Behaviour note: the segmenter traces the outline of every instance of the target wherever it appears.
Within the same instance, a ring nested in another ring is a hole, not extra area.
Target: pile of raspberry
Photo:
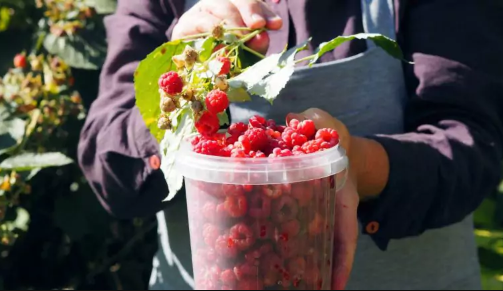
[[[192,140],[193,150],[198,153],[206,155],[237,158],[272,158],[296,156],[309,154],[329,149],[334,147],[339,144],[339,136],[336,130],[332,129],[321,129],[317,130],[312,120],[305,120],[301,121],[294,119],[289,122],[288,126],[277,125],[274,120],[267,120],[260,116],[255,116],[250,119],[248,124],[240,123],[235,123],[231,125],[226,133],[215,133],[215,128],[219,125],[213,118],[203,115],[200,119],[196,126],[200,135]],[[209,128],[212,134],[207,134]],[[211,122],[215,124],[208,124]]]
[[[238,185],[216,184],[194,181],[188,187],[191,198],[187,200],[189,206],[191,238],[195,278],[197,290],[319,290],[328,286],[331,273],[331,248],[333,244],[333,213],[332,208],[335,202],[335,184],[333,176],[321,179],[291,184],[269,185]]]

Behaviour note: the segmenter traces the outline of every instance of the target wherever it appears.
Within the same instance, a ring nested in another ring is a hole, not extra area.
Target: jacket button
[[[161,162],[158,156],[154,155],[149,158],[149,162],[150,166],[153,170],[158,170],[160,168]]]
[[[366,232],[371,235],[375,234],[379,231],[380,225],[378,222],[370,222],[366,227]]]

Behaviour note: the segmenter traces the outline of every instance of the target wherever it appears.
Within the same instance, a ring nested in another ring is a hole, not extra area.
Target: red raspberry
[[[208,270],[206,275],[207,279],[212,281],[213,282],[218,282],[220,281],[221,273],[222,273],[221,269],[217,266],[213,266]]]
[[[224,204],[225,209],[231,217],[235,218],[239,218],[244,216],[245,215],[246,215],[248,209],[248,205],[246,197],[243,195],[239,196],[228,196],[225,201]]]
[[[224,48],[225,46],[224,44],[220,44],[218,45],[213,49],[212,53],[214,53]]]
[[[292,239],[287,241],[281,240],[278,241],[277,246],[280,254],[283,259],[288,259],[293,258],[299,255],[300,251],[301,251],[298,239]]]
[[[236,149],[232,150],[230,157],[235,158],[248,158],[250,157],[244,150],[240,149]]]
[[[266,151],[265,149],[265,153],[270,155],[272,153],[274,149],[278,148],[283,150],[284,149],[289,149],[288,145],[282,140],[274,139],[270,139],[269,142],[269,146],[268,144]]]
[[[209,92],[205,100],[206,106],[209,112],[216,114],[223,112],[228,108],[229,104],[229,100],[227,95],[224,91],[218,90],[214,90],[210,92]]]
[[[316,133],[316,128],[314,122],[311,120],[305,120],[301,122],[295,119],[293,119],[292,121],[291,119],[289,126],[293,129],[297,131],[297,132],[306,136],[309,140],[313,138],[315,138],[314,137]]]
[[[330,147],[328,143],[321,140],[316,139],[316,140],[309,141],[302,145],[302,151],[306,153],[307,154],[315,153],[324,149],[330,148]]]
[[[232,288],[235,287],[237,280],[236,276],[233,271],[233,270],[228,269],[228,270],[223,271],[220,276],[220,279],[224,285],[225,286]]]
[[[245,280],[250,277],[257,277],[259,273],[258,267],[252,264],[248,263],[243,263],[234,267],[234,272],[239,282],[240,281]],[[242,290],[239,287],[238,290]]]
[[[331,147],[336,146],[339,142],[339,136],[337,131],[333,129],[320,129],[316,134],[316,139],[318,140],[322,140],[329,143]]]
[[[273,237],[274,229],[273,224],[267,221],[258,221],[252,225],[252,229],[253,229],[257,238],[263,240],[267,240]]]
[[[277,199],[283,195],[282,186],[283,185],[264,185],[262,189],[264,195],[271,198],[272,199]]]
[[[224,203],[221,204],[217,205],[216,210],[216,218],[220,220],[224,220],[230,217],[230,216],[227,211]]]
[[[281,133],[270,128],[267,128],[266,133],[271,139],[280,139],[281,137]]]
[[[243,185],[243,190],[244,188],[245,192],[249,193],[253,191],[254,187],[253,185]]]
[[[231,67],[231,62],[229,58],[223,57],[217,57],[217,62],[218,60],[221,64],[222,62],[222,67],[219,73],[219,75],[225,75],[229,74]]]
[[[287,240],[295,237],[300,233],[300,222],[296,219],[295,219],[288,222],[281,224],[280,230],[281,228],[281,234],[279,235],[283,235]]]
[[[273,158],[286,157],[290,157],[293,156],[293,152],[287,149],[282,150],[278,148],[277,148],[275,149],[274,149],[272,154],[268,157]]]
[[[239,123],[235,123],[231,124],[228,130],[228,133],[232,136],[239,136],[246,132],[248,128],[249,127],[245,124],[240,122]]]
[[[323,218],[320,214],[316,213],[314,218],[309,224],[308,231],[311,236],[316,236],[321,234],[324,228],[325,222]]]
[[[237,143],[234,145],[235,147],[243,150],[247,153],[248,153],[252,150],[251,147],[250,139],[246,136],[240,136]]]
[[[222,188],[223,192],[225,196],[243,196],[245,193],[243,186],[240,185],[224,184],[223,183]]]
[[[208,246],[213,247],[216,241],[220,234],[220,230],[215,226],[210,224],[206,224],[203,228],[203,237],[205,242]]]
[[[299,210],[296,201],[292,197],[286,196],[282,196],[277,202],[273,204],[273,217],[275,221],[279,223],[283,223],[291,220],[296,218]]]
[[[194,147],[194,152],[205,155],[216,156],[220,156],[222,152],[223,149],[221,145],[216,141],[206,140],[208,141],[203,141],[198,144]]]
[[[283,126],[278,126],[276,127],[276,131],[279,131],[277,132],[283,133],[286,129],[288,127],[281,125]]]
[[[252,195],[250,199],[250,203],[249,216],[253,218],[268,218],[271,214],[271,201],[268,197],[260,195]]]
[[[250,146],[251,150],[256,151],[262,150],[268,145],[269,139],[267,135],[265,130],[260,128],[251,128],[244,133],[244,136],[248,138],[250,142]]]
[[[292,151],[292,152],[294,156],[305,155],[305,152],[301,149],[303,148],[299,146],[295,146]]]
[[[287,128],[282,134],[282,138],[285,143],[290,147],[292,148],[295,146],[301,146],[308,141],[307,137],[304,135],[299,133],[293,129],[289,128]]]
[[[267,243],[245,254],[245,260],[249,263],[258,266],[260,262],[260,259],[264,257],[273,251],[273,246],[269,243]]]
[[[271,119],[267,121],[266,124],[267,128],[271,129],[275,131],[276,131],[277,125],[275,121]]]
[[[211,221],[215,218],[216,212],[216,204],[212,202],[208,202],[203,206],[202,211],[203,217],[210,221]]]
[[[218,254],[227,258],[234,258],[236,257],[238,253],[238,249],[231,238],[227,235],[223,235],[223,236],[218,237],[215,243],[215,250]]]
[[[21,54],[17,54],[14,58],[13,63],[14,61],[14,67],[17,68],[25,68],[27,65],[27,61],[26,56],[25,56]]]
[[[169,95],[175,95],[181,93],[184,85],[182,80],[178,73],[172,71],[162,75],[159,79],[158,84],[161,89],[166,93]]]
[[[251,117],[249,121],[250,127],[255,128],[260,128],[264,129],[266,126],[266,119],[260,116],[256,115],[256,116]]]
[[[234,135],[236,136],[231,136],[227,138],[226,142],[229,146],[233,146],[232,147],[228,149],[230,150],[231,152],[233,148],[234,150],[234,145],[237,141],[238,143],[239,135]]]
[[[202,140],[202,136],[198,136],[200,135],[196,136],[191,140],[191,144],[194,146],[195,146],[201,142]]]
[[[298,200],[299,207],[304,207],[308,206],[311,201],[312,203],[313,196],[313,192],[311,187],[306,183],[295,183],[292,187],[292,197],[293,197]]]
[[[201,135],[206,136],[211,136],[218,132],[220,126],[218,117],[214,114],[206,110],[196,123],[195,126],[197,130]]]
[[[283,262],[281,258],[277,255],[273,253],[268,253],[270,254],[265,255],[261,261],[260,264],[260,269],[263,275],[264,274],[278,274],[281,270],[285,269],[283,267]],[[276,280],[275,285],[277,282]]]
[[[253,232],[251,228],[246,225],[242,223],[236,225],[230,229],[230,237],[234,242],[239,251],[244,251],[248,249],[254,244],[256,240]]]
[[[263,152],[259,151],[256,152],[252,151],[251,151],[249,155],[250,155],[251,158],[267,158],[267,157]]]

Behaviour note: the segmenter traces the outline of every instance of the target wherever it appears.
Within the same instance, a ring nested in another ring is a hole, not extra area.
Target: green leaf
[[[250,90],[259,83],[275,69],[278,67],[278,64],[282,54],[274,54],[260,61],[254,65],[250,67],[245,71],[236,77],[229,79],[229,85],[234,88],[238,88],[242,87]]]
[[[25,231],[29,230],[28,229],[28,225],[30,221],[30,216],[27,210],[26,210],[23,208],[19,207],[16,209],[17,213],[16,219],[12,222],[12,226],[15,228]]]
[[[228,125],[230,124],[229,117],[227,113],[228,112],[223,112],[219,114],[218,113],[219,123],[222,127],[224,125]]]
[[[49,53],[59,56],[70,66],[75,68],[95,70],[101,68],[105,58],[107,49],[106,40],[101,37],[96,37],[96,32],[84,30],[75,35],[60,37],[49,33],[44,40],[44,46]]]
[[[85,2],[87,5],[95,8],[98,14],[110,14],[115,12],[117,7],[117,0],[86,0]]]
[[[369,39],[373,41],[377,46],[381,48],[389,54],[397,59],[404,60],[403,53],[399,46],[397,42],[383,35],[379,34],[370,34],[362,33],[358,34],[349,36],[340,36],[328,42],[322,43],[315,52],[315,57],[310,61],[310,65],[315,64],[324,54],[333,50],[344,43],[356,39]]]
[[[252,100],[251,97],[247,91],[243,87],[239,87],[235,88],[230,85],[229,89],[227,93],[230,102],[237,103],[243,102],[247,102]]]
[[[152,134],[158,141],[162,140],[165,131],[161,130],[157,127],[157,121],[161,113],[159,105],[160,101],[160,94],[159,96],[157,81],[161,75],[171,70],[177,69],[175,65],[172,61],[172,57],[183,52],[185,48],[191,42],[184,42],[178,40],[166,43],[159,47],[147,56],[139,65],[135,73],[135,81],[136,105],[139,109],[144,121]]]
[[[215,39],[212,37],[208,37],[208,38],[200,40],[195,41],[194,43],[195,49],[199,51],[199,59],[202,63],[203,62],[207,61],[211,56],[213,52],[213,50],[215,46]]]
[[[188,108],[186,114],[181,114],[181,121],[176,131],[166,131],[165,136],[160,145],[161,149],[162,157],[161,169],[165,177],[170,192],[165,201],[169,201],[173,199],[177,193],[183,186],[183,176],[178,173],[174,168],[175,160],[182,141],[187,138],[195,132],[194,126],[194,122],[191,115],[189,114],[190,110]]]
[[[64,155],[60,153],[45,153],[41,154],[33,153],[24,153],[19,155],[13,156],[6,159],[0,163],[0,169],[7,169],[19,171],[30,171],[34,169],[41,168],[54,167],[67,165],[73,163],[73,160]]]
[[[26,122],[20,119],[16,118],[11,120],[0,120],[0,155],[7,152],[13,148],[17,145],[21,143],[23,137],[25,132]]]
[[[308,42],[307,40],[306,42],[287,51],[282,54],[278,61],[279,67],[274,70],[271,75],[268,76],[262,80],[252,88],[248,91],[252,94],[260,96],[272,103],[278,97],[280,93],[285,87],[289,81],[295,70],[295,58],[297,53],[307,48]]]

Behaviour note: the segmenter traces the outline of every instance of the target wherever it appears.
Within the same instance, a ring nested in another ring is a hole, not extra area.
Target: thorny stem
[[[194,39],[207,37],[211,35],[210,33],[200,33],[202,34],[197,34],[184,37],[177,39],[180,40],[190,40]]]
[[[264,29],[259,29],[261,30],[256,30],[245,36],[241,39],[240,40],[241,43],[245,43],[252,39],[261,33],[265,31]]]

